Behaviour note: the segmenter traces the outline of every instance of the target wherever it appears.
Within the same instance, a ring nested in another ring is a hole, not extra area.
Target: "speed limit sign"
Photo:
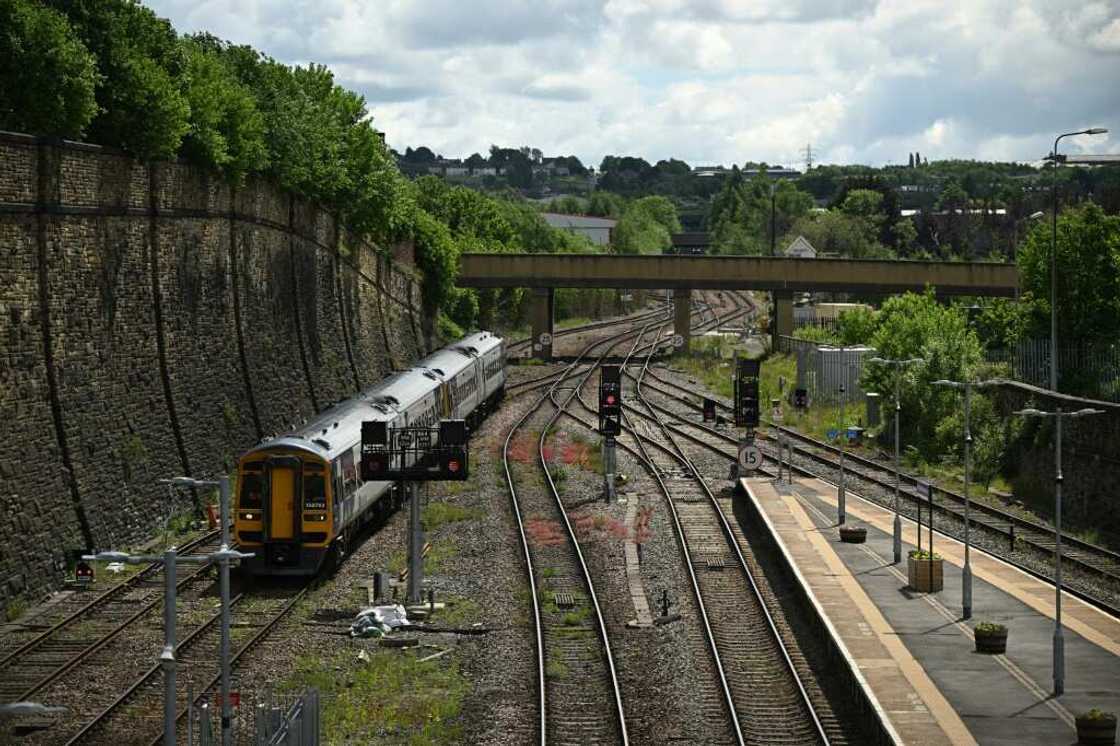
[[[542,347],[551,345],[553,341],[553,335],[547,332],[539,334],[539,343]]]
[[[682,348],[684,344],[684,340],[683,335],[677,334],[672,337],[672,345],[677,348]]]
[[[739,446],[738,457],[738,462],[741,469],[745,471],[754,471],[760,468],[763,462],[761,451],[756,445],[745,443]]]

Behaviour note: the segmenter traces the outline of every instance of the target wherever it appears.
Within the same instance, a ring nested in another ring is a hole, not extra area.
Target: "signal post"
[[[734,415],[736,427],[746,429],[739,445],[739,477],[745,476],[744,472],[755,471],[762,466],[762,457],[760,449],[754,444],[755,430],[760,422],[759,378],[760,370],[760,362],[755,359],[738,358],[736,362],[736,370],[734,382]]]
[[[621,413],[622,409],[621,370],[618,365],[602,365],[599,389],[599,430],[603,438],[603,460],[605,484],[605,497],[608,502],[613,502],[615,498],[614,478],[616,471],[616,437],[621,434]]]
[[[423,574],[422,551],[424,540],[419,499],[420,482],[466,480],[469,475],[468,430],[464,420],[442,420],[437,428],[422,426],[390,428],[386,421],[368,421],[362,423],[361,457],[361,477],[367,481],[402,481],[410,497],[409,564],[407,602],[414,604],[422,602],[422,586]]]

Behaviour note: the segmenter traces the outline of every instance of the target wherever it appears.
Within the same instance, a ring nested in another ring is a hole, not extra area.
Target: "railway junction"
[[[848,454],[844,529],[864,529],[859,544],[840,540],[836,446],[762,420],[756,430],[757,470],[727,479],[742,442],[732,422],[737,402],[706,390],[675,367],[680,327],[665,304],[656,301],[630,316],[552,331],[553,363],[536,360],[533,338],[508,343],[506,372],[504,401],[473,428],[469,481],[431,484],[413,497],[396,490],[371,524],[349,539],[345,556],[312,582],[238,579],[231,595],[234,709],[230,742],[260,744],[262,721],[288,713],[308,685],[321,697],[323,743],[400,742],[420,732],[431,742],[496,743],[935,744],[1072,744],[1078,741],[1078,714],[1120,708],[1120,622],[1117,554],[1070,536],[1063,618],[1066,641],[1065,692],[1052,694],[1051,641],[1055,612],[1049,527],[977,502],[970,517],[973,614],[966,620],[961,611],[962,513],[959,494],[938,490],[933,549],[941,560],[941,591],[925,592],[892,555],[892,474],[889,464]],[[52,708],[7,717],[5,734],[27,743],[164,743],[159,664],[161,572],[156,565],[108,582],[100,564],[95,589],[63,593],[0,636],[0,674],[4,698]],[[173,741],[196,743],[216,704],[219,615],[215,577],[201,566],[178,578],[179,672]],[[408,583],[409,509],[393,510],[410,499],[421,508],[428,554],[420,566],[427,600],[408,606],[409,624],[372,639],[347,633],[362,608],[402,599]],[[689,333],[753,327],[760,302],[746,292],[698,290],[686,306]],[[929,516],[919,479],[902,475],[902,549],[930,549]],[[1006,651],[995,655],[975,651],[981,621],[1007,627]],[[180,549],[202,555],[215,550],[220,532],[202,530]],[[614,401],[601,393],[602,367],[614,365],[620,384]],[[614,422],[613,457],[601,451],[604,415]],[[620,475],[605,489],[604,471]]]

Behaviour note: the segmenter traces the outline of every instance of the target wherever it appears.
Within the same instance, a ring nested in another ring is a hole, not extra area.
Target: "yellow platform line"
[[[1055,611],[1053,586],[974,546],[971,550],[971,562],[973,577],[982,579],[1006,592],[1049,619],[1054,619]],[[1120,656],[1120,622],[1102,610],[1067,593],[1063,593],[1063,626],[1116,656]],[[893,534],[893,512],[848,490],[847,512],[867,524],[889,534]],[[939,533],[935,540],[935,550],[946,561],[963,568],[964,544],[958,540]],[[813,487],[819,498],[831,505],[836,505],[835,486],[818,479],[805,479],[800,482]],[[903,515],[902,522],[902,538],[904,543],[917,544],[916,523]],[[1024,592],[1024,587],[1047,591],[1042,596]]]
[[[990,656],[1026,689],[1039,702],[1048,706],[1071,729],[1076,729],[1074,716],[1061,702],[1054,698],[1030,675],[1006,656],[999,654]],[[975,639],[973,629],[965,623],[934,594],[923,594],[921,598],[971,642]],[[908,576],[897,567],[891,564],[881,564],[882,567],[904,584],[909,582]],[[806,509],[814,513],[821,519],[827,522],[831,519],[823,514],[816,506],[809,504],[802,497],[802,503]],[[883,563],[884,559],[870,547],[861,544],[860,550],[879,563]]]
[[[923,668],[906,647],[887,620],[800,505],[793,496],[778,496],[793,517],[805,536],[826,564],[828,570],[867,621],[873,633],[919,696],[932,717],[948,739],[954,744],[965,746],[978,744],[964,722]]]

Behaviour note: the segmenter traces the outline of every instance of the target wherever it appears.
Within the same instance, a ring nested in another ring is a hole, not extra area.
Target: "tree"
[[[601,190],[593,191],[590,196],[587,208],[587,214],[602,217],[619,217],[622,213],[624,209],[624,201],[620,196],[611,192]]]
[[[235,181],[247,173],[263,171],[268,161],[264,121],[251,90],[237,79],[236,74],[221,55],[221,42],[208,35],[183,40],[188,61],[186,95],[191,111],[190,126],[183,143],[183,153],[201,164],[223,171]]]
[[[1120,339],[1120,216],[1109,216],[1097,205],[1091,202],[1079,207],[1065,209],[1059,216],[1056,260],[1058,271],[1057,296],[1060,343],[1072,345]],[[1018,255],[1025,293],[1033,300],[1034,332],[1040,336],[1048,333],[1050,313],[1050,255],[1052,235],[1050,223],[1039,222],[1030,232]]]
[[[95,60],[62,14],[31,0],[0,0],[0,129],[75,138],[80,138],[97,112],[95,89],[100,79]]]
[[[616,252],[623,254],[648,254],[663,253],[671,247],[671,233],[681,230],[675,207],[668,199],[658,196],[650,196],[633,201],[626,209],[615,228],[612,239]]]
[[[922,358],[923,363],[907,367],[902,373],[887,366],[865,365],[862,384],[866,390],[894,393],[896,376],[903,375],[902,406],[907,415],[903,419],[903,437],[930,458],[955,449],[960,438],[959,431],[939,430],[935,426],[959,410],[956,392],[932,385],[937,379],[968,380],[981,360],[981,346],[975,332],[969,327],[966,315],[960,307],[939,305],[932,290],[922,294],[908,293],[890,298],[882,305],[871,343],[881,357],[897,359]]]
[[[121,148],[143,159],[174,158],[190,126],[190,108],[183,91],[187,62],[184,50],[170,24],[137,2],[107,2],[103,0],[47,0],[47,4],[63,12],[86,47],[96,57],[101,76],[95,92],[99,112],[89,125],[89,133],[96,142]]]
[[[487,160],[477,152],[469,156],[464,162],[464,163],[472,172],[477,169],[485,167],[487,164]]]
[[[425,146],[420,146],[414,150],[410,147],[406,149],[404,159],[409,162],[426,164],[434,162],[437,158],[435,153]]]
[[[819,252],[854,258],[872,258],[889,256],[889,252],[871,238],[874,232],[862,217],[850,215],[840,210],[829,210],[808,215],[795,222],[787,236],[788,240],[802,234]]]

